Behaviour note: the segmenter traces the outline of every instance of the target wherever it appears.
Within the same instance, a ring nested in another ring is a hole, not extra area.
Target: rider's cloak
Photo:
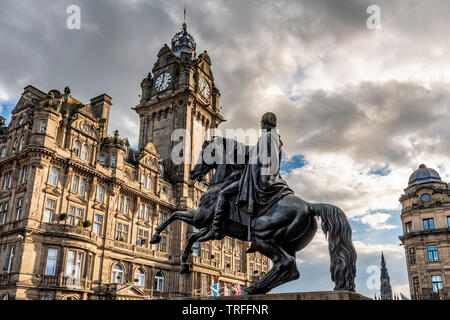
[[[247,204],[247,212],[250,214],[263,214],[274,204],[286,195],[294,193],[280,175],[280,165],[282,157],[282,144],[280,136],[275,128],[271,130],[264,130],[256,145],[250,149],[249,158],[241,177],[239,184],[239,190],[238,194],[237,205],[240,206]]]

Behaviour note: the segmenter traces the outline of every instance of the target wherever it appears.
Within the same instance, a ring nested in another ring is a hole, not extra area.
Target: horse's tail
[[[355,285],[354,281],[356,274],[356,260],[357,256],[356,251],[352,243],[352,230],[344,212],[339,208],[335,206],[327,204],[309,204],[310,212],[321,218],[321,225],[322,229],[329,241],[330,265],[331,278],[335,283],[335,290],[344,290],[355,291]]]

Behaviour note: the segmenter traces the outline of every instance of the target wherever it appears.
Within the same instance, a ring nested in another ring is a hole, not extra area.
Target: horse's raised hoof
[[[184,262],[181,266],[181,268],[180,273],[182,274],[186,274],[189,270],[189,265],[185,263]]]
[[[156,244],[160,242],[161,238],[158,234],[155,234],[150,241],[151,244]]]

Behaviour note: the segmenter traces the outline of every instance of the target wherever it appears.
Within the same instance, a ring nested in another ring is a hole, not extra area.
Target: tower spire
[[[390,279],[386,265],[386,264],[383,252],[382,251],[381,260],[381,272],[380,281],[381,285],[380,290],[380,300],[393,300],[392,288],[391,287],[390,283]]]

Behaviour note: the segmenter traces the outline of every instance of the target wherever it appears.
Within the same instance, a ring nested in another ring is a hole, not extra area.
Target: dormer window
[[[74,152],[76,157],[80,157],[81,149],[81,143],[79,141],[75,141],[73,149]]]
[[[22,137],[19,143],[18,150],[19,152],[22,151],[25,141],[25,137]]]
[[[147,189],[151,190],[152,188],[152,179],[149,175],[147,182]]]
[[[40,125],[39,133],[44,134],[46,133],[47,121],[45,120],[41,120]]]
[[[17,150],[18,141],[19,140],[15,139],[13,145],[12,151],[14,154]]]
[[[85,144],[84,146],[83,144],[81,155],[81,159],[85,161],[88,161],[89,155],[89,147]]]
[[[111,167],[116,167],[117,159],[117,155],[113,154],[112,156],[111,154]]]

